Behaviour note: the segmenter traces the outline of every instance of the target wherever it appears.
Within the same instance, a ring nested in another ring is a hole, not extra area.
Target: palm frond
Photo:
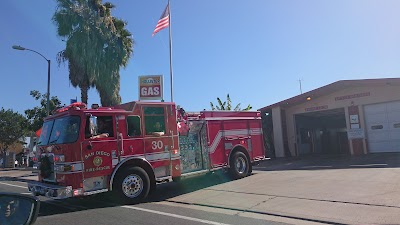
[[[222,102],[220,98],[218,96],[217,100],[219,105],[219,109],[217,110],[225,110],[225,106],[226,102]]]
[[[120,76],[119,71],[122,67],[126,67],[133,53],[133,48],[134,42],[131,34],[126,28],[127,23],[122,20],[116,18],[111,15],[111,9],[116,6],[108,2],[103,4],[101,0],[56,0],[57,7],[52,19],[57,27],[57,34],[66,41],[66,49],[57,54],[57,61],[59,65],[63,62],[68,61],[69,73],[69,78],[74,87],[80,86],[82,92],[87,92],[88,87],[96,87],[100,95],[103,105],[109,105],[118,104],[121,98],[119,95],[120,83]]]
[[[227,106],[226,110],[231,110],[231,100],[229,94],[227,94]]]
[[[211,110],[215,111],[216,110],[213,103],[211,102],[210,101]]]
[[[242,110],[244,111],[248,111],[252,109],[252,106],[250,104],[244,109]]]
[[[239,103],[239,105],[238,103],[234,109],[234,111],[241,111],[241,107],[240,109],[241,103]]]

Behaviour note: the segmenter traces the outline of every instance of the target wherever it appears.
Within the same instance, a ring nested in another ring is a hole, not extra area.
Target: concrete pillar
[[[350,124],[349,112],[348,107],[344,107],[345,111],[346,127],[347,130],[349,130],[351,125]],[[350,154],[353,155],[354,155],[353,145],[352,144],[351,140],[349,140],[349,146]]]
[[[352,145],[352,154],[355,155],[360,155],[365,154],[364,141],[365,138],[357,138],[350,140],[350,141]],[[356,115],[358,118],[359,122],[357,123],[359,126],[359,127],[364,128],[360,126],[360,120],[359,106],[352,106],[354,105],[350,106],[349,105],[348,110],[349,116],[354,115]]]
[[[275,156],[278,157],[285,157],[284,143],[283,139],[282,124],[281,111],[280,107],[279,107],[272,108],[273,131],[274,137]]]

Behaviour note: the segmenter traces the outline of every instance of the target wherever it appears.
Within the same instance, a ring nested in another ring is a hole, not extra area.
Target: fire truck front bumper
[[[38,182],[29,182],[28,185],[28,189],[32,194],[37,196],[39,195],[54,199],[62,199],[69,198],[73,196],[73,193],[72,186],[61,186],[50,184]]]

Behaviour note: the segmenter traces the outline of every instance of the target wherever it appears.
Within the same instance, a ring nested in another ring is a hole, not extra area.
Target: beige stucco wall
[[[274,126],[273,127],[274,138],[275,156],[278,157],[283,157],[285,156],[284,149],[282,127],[282,120],[280,110],[281,110],[280,107],[276,107],[272,109],[272,117]]]
[[[292,106],[285,106],[289,147],[289,148],[293,156],[295,154],[296,132],[295,127],[294,114],[307,113],[306,109],[309,108],[323,106],[327,106],[327,110],[339,108],[345,108],[347,130],[350,128],[349,116],[347,107],[352,105],[359,106],[360,124],[361,128],[365,128],[365,122],[364,118],[363,105],[386,102],[395,101],[400,100],[400,86],[386,85],[382,86],[375,86],[353,87],[344,89],[319,98],[314,98],[311,95],[311,100],[301,104]],[[369,93],[369,96],[360,97],[342,100],[335,100],[336,97],[346,96],[347,95],[359,94],[361,93]],[[367,153],[366,143],[364,138],[364,153]],[[350,143],[350,152],[354,152]],[[323,111],[324,110],[317,110],[312,112]],[[273,116],[277,114],[273,114]],[[274,127],[275,129],[275,122]]]

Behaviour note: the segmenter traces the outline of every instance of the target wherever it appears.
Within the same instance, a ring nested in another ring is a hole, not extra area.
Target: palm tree
[[[218,105],[214,106],[214,105],[211,101],[210,104],[211,108],[213,111],[216,110],[231,111],[232,109],[232,102],[230,98],[229,94],[227,94],[227,101],[222,102],[220,98],[218,96],[217,99]],[[249,104],[245,109],[241,109],[241,103],[238,103],[233,109],[233,111],[248,111],[252,109],[252,106]]]
[[[71,83],[73,87],[79,87],[81,91],[81,100],[82,102],[87,103],[88,99],[88,91],[90,87],[94,87],[94,78],[92,75],[91,77],[85,72],[83,67],[76,63],[74,63],[74,61],[73,57],[69,56],[68,57],[68,53],[67,49],[65,50],[60,51],[57,55],[57,60],[59,64],[59,65],[63,62],[69,61],[68,62],[69,74],[69,78]]]
[[[105,106],[119,104],[121,101],[121,97],[119,96],[120,84],[120,76],[119,71],[121,67],[126,67],[130,57],[133,52],[132,48],[134,41],[133,43],[132,35],[125,27],[127,23],[117,18],[113,18],[113,22],[115,29],[115,34],[107,44],[107,47],[104,48],[104,52],[103,63],[101,64],[102,70],[109,74],[108,76],[100,76],[95,82],[96,88],[100,95],[102,105]]]
[[[102,105],[106,106],[120,103],[121,99],[119,93],[119,85],[120,80],[119,69],[126,66],[133,51],[133,41],[131,33],[125,28],[126,23],[116,18],[111,16],[111,9],[116,7],[110,3],[104,3],[103,5],[101,0],[57,0],[57,9],[53,16],[53,20],[57,26],[58,35],[62,38],[66,39],[66,49],[58,53],[57,57],[59,64],[68,60],[69,76],[72,86],[81,88],[81,101],[87,103],[87,93],[90,87],[96,87],[100,95]]]
[[[66,40],[66,49],[58,53],[57,59],[59,63],[68,61],[69,72],[69,77],[71,84],[75,87],[79,86],[81,90],[81,101],[87,103],[88,96],[87,93],[91,86],[93,87],[96,74],[95,67],[96,55],[92,55],[96,49],[94,46],[98,45],[99,38],[96,38],[101,35],[98,28],[93,21],[100,20],[95,12],[97,7],[94,1],[57,0],[57,9],[53,16],[53,20],[57,26],[58,35]]]

